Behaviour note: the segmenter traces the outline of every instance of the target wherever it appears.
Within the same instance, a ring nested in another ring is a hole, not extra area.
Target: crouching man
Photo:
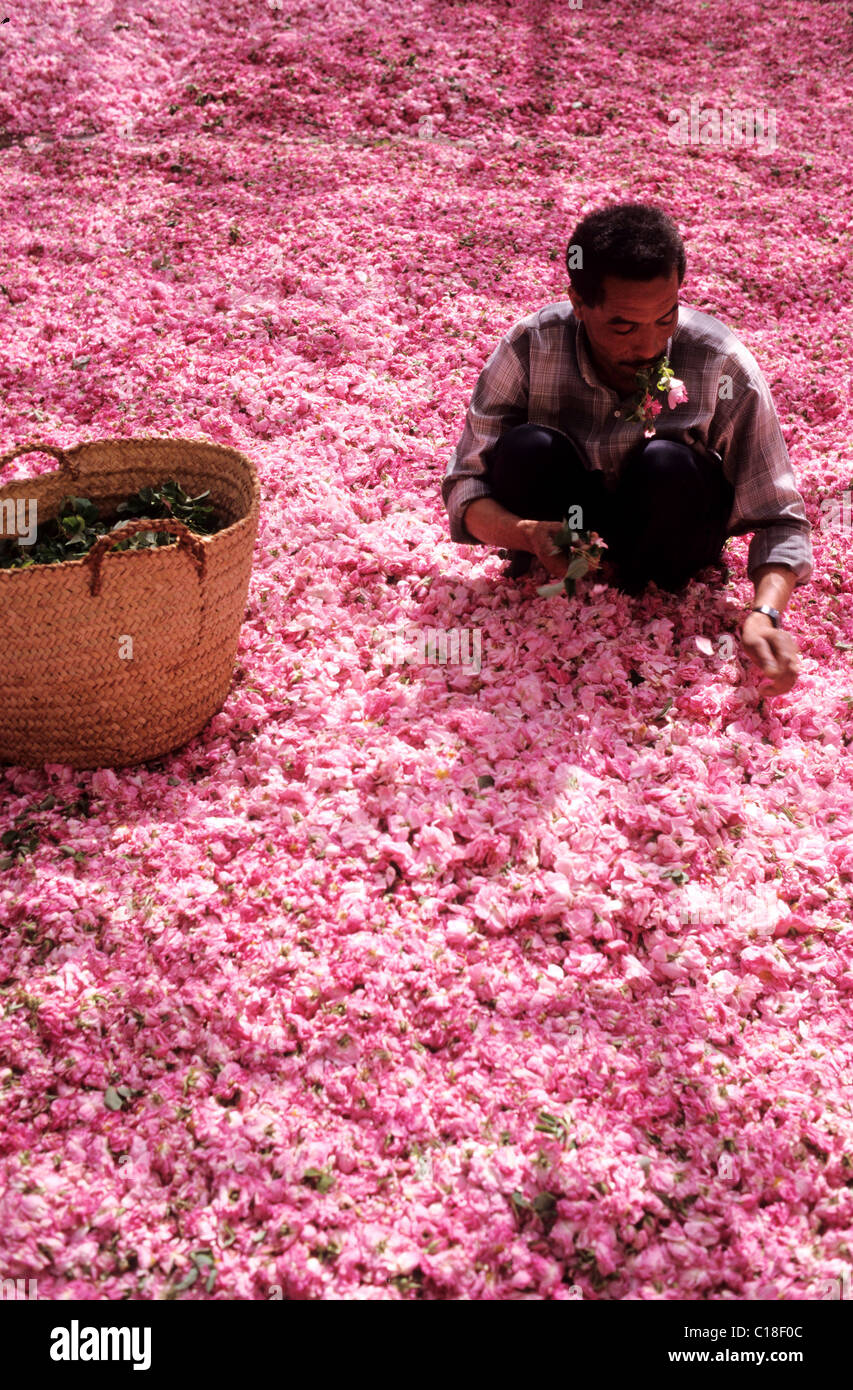
[[[811,531],[768,386],[754,357],[723,322],[678,302],[687,262],[682,240],[671,218],[650,204],[613,204],[582,219],[566,250],[570,300],[552,303],[514,324],[488,359],[475,387],[460,440],[451,457],[441,489],[454,542],[503,546],[510,552],[509,575],[524,575],[536,558],[553,578],[563,578],[569,562],[553,541],[571,510],[607,542],[611,577],[625,592],[638,593],[650,582],[676,593],[704,568],[720,564],[727,537],[753,532],[747,564],[755,595],[740,630],[743,649],[771,683],[764,694],[782,694],[794,686],[800,665],[795,642],[780,622],[793,590],[812,575]]]

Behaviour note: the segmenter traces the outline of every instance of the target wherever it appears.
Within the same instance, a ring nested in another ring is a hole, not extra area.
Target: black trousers
[[[596,531],[608,544],[607,557],[616,564],[620,584],[636,591],[652,580],[660,587],[674,591],[683,587],[693,575],[720,558],[735,492],[717,463],[683,444],[659,438],[644,439],[625,461],[616,489],[608,492],[600,472],[588,468],[577,445],[561,430],[526,422],[505,433],[487,458],[489,486],[496,501],[524,519],[563,521],[573,507],[581,507],[582,521],[577,529]],[[533,556],[520,556],[513,573],[524,573],[532,564]]]

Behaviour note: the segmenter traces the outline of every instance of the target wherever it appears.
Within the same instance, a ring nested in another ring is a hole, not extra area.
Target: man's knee
[[[664,482],[670,481],[675,477],[688,477],[698,479],[699,473],[697,457],[689,446],[674,441],[662,439],[652,439],[630,459],[626,470],[635,474],[642,473],[650,482],[659,479]]]
[[[562,451],[568,442],[567,438],[555,429],[532,422],[523,422],[503,434],[492,451],[492,457],[499,457],[521,461],[528,463],[538,457],[545,455],[552,455],[557,450]]]
[[[590,482],[583,462],[572,440],[556,428],[525,421],[503,434],[487,458],[488,476],[494,498],[511,512],[538,520],[561,520],[572,506],[580,506],[585,520],[589,512]]]

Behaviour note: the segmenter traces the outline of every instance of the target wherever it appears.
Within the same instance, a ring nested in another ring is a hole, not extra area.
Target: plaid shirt
[[[729,328],[714,318],[681,304],[677,325],[665,349],[676,378],[683,380],[689,400],[670,411],[665,401],[655,421],[656,435],[714,455],[736,491],[727,534],[755,533],[749,547],[748,572],[768,563],[786,565],[796,573],[798,586],[807,582],[813,570],[810,527],[796,483],[770,391],[754,357]],[[525,420],[556,428],[569,435],[611,492],[615,488],[623,460],[642,437],[643,424],[626,422],[635,394],[622,399],[596,376],[584,326],[576,319],[570,301],[558,301],[518,321],[497,346],[482,370],[471,400],[461,438],[451,456],[442,485],[442,497],[449,516],[452,541],[482,545],[464,526],[464,510],[474,499],[491,496],[485,458],[503,433]]]

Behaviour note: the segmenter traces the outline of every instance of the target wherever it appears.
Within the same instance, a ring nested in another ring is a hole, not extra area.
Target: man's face
[[[673,270],[669,277],[661,277],[648,281],[636,281],[607,276],[603,281],[604,299],[601,305],[590,309],[571,288],[569,294],[576,316],[585,326],[597,371],[607,385],[627,396],[636,388],[636,372],[654,363],[665,351],[667,342],[677,326],[679,285],[677,271]]]

